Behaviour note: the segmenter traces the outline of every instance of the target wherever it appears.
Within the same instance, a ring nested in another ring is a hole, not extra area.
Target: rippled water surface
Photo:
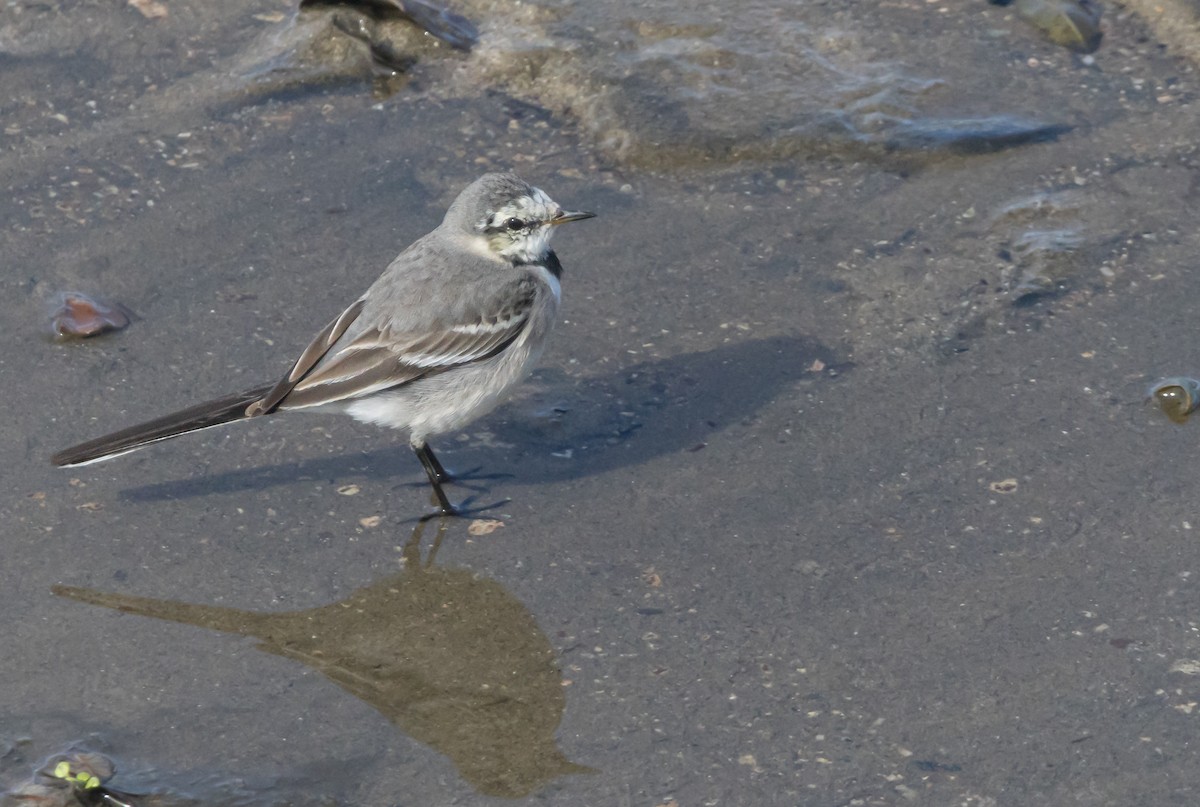
[[[1029,21],[1031,4],[920,2],[464,2],[454,7],[480,30],[470,53],[440,44],[398,16],[343,4],[9,1],[0,6],[0,321],[4,321],[0,597],[0,783],[15,806],[23,787],[52,787],[42,763],[74,746],[112,757],[110,788],[139,804],[554,804],[587,805],[1190,804],[1200,788],[1191,758],[1197,695],[1194,420],[1176,426],[1144,400],[1155,379],[1200,375],[1196,353],[1197,87],[1192,3],[1105,5],[1100,48],[1087,56],[1054,45]],[[516,169],[563,204],[601,214],[555,239],[565,269],[563,318],[539,370],[508,406],[435,444],[448,464],[502,475],[484,482],[502,525],[459,523],[413,531],[428,494],[404,440],[344,420],[295,417],[202,433],[97,466],[57,471],[47,457],[64,446],[179,407],[269,380],[478,174]],[[50,319],[67,292],[80,292],[131,314],[125,330],[76,341],[55,339]]]

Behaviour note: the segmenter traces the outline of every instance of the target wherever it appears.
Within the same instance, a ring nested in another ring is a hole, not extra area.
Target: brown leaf
[[[128,0],[128,4],[140,12],[146,19],[159,19],[168,17],[168,11],[165,5],[155,0]]]
[[[504,522],[494,519],[474,519],[468,527],[468,533],[473,536],[482,536],[490,534],[499,528],[505,526]]]

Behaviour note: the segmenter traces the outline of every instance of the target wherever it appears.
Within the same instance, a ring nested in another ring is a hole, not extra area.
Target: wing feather
[[[356,398],[408,383],[419,378],[485,359],[500,352],[518,337],[528,324],[536,293],[532,287],[522,287],[522,294],[501,312],[494,314],[481,313],[469,320],[449,324],[422,332],[398,332],[387,326],[367,328],[293,383],[280,405],[289,408],[302,408]]]
[[[289,394],[295,386],[325,355],[329,350],[344,334],[361,313],[365,305],[365,298],[360,298],[326,326],[309,344],[286,375],[260,400],[249,406],[245,412],[249,416],[267,414],[275,410]]]

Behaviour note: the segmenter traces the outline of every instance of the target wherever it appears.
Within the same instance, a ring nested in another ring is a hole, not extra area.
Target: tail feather
[[[53,585],[51,590],[55,595],[85,603],[129,613],[243,635],[258,636],[265,639],[270,622],[278,620],[280,615],[239,610],[233,608],[192,604],[165,599],[157,599],[62,585]]]
[[[77,466],[99,461],[133,451],[149,444],[190,432],[204,429],[247,418],[246,410],[249,405],[260,399],[271,389],[271,384],[262,387],[193,406],[183,410],[88,441],[56,453],[50,460],[55,466]]]

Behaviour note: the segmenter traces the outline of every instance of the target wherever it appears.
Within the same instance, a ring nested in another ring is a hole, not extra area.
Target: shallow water
[[[467,55],[386,26],[376,33],[413,54],[406,76],[385,77],[361,44],[280,3],[173,5],[160,21],[118,4],[11,2],[0,11],[0,252],[4,257],[4,467],[0,778],[12,785],[50,754],[78,742],[115,758],[114,787],[160,804],[491,804],[519,800],[549,804],[1184,804],[1199,788],[1189,752],[1196,714],[1197,605],[1192,423],[1177,427],[1143,399],[1154,379],[1195,374],[1196,77],[1177,29],[1110,7],[1094,59],[1057,48],[1010,10],[983,3],[462,3],[482,39]],[[349,643],[316,646],[177,614],[237,614],[260,627],[345,608],[370,590],[401,598],[415,576],[408,521],[428,505],[420,468],[398,439],[342,420],[294,417],[194,436],[101,465],[62,473],[46,462],[57,448],[168,410],[268,380],[479,172],[514,168],[565,204],[602,214],[555,241],[565,266],[563,319],[539,371],[507,407],[436,444],[448,464],[511,475],[486,482],[506,526],[482,536],[451,523],[424,580],[453,583],[411,590],[471,614],[469,590],[487,592],[481,614],[430,644],[450,662],[363,634],[368,659],[400,685],[369,688]],[[506,664],[531,691],[495,701],[530,713],[547,758],[589,768],[473,767],[489,748],[479,693]],[[86,341],[55,342],[49,316],[61,292],[79,290],[132,311],[128,329]],[[165,601],[149,618],[55,597],[54,585],[90,590],[92,603]],[[502,617],[523,639],[486,644],[503,632],[488,620]]]

